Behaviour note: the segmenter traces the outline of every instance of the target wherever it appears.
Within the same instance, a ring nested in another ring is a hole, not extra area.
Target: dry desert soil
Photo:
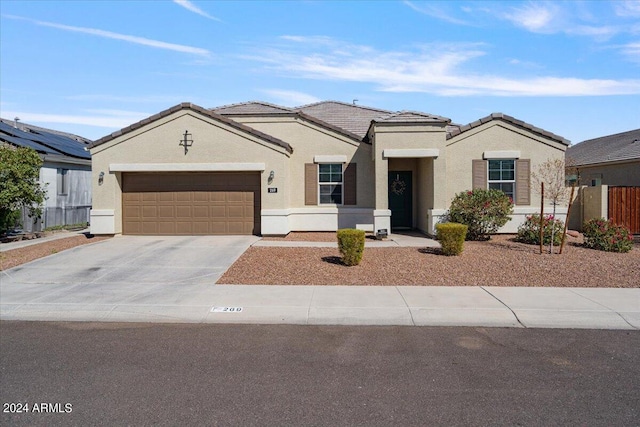
[[[561,255],[539,254],[539,247],[515,242],[513,236],[499,235],[486,242],[465,242],[463,255],[451,257],[442,256],[437,249],[401,247],[383,248],[366,248],[360,266],[349,267],[342,265],[338,248],[250,247],[219,280],[219,284],[306,285],[418,285],[441,286],[502,286],[607,287],[640,288],[640,246],[637,242],[631,252],[625,254],[601,252],[583,247],[581,238],[570,237]],[[0,271],[77,246],[109,238],[75,235],[68,238],[44,242],[27,247],[0,252]],[[300,241],[335,241],[335,233],[292,233],[285,238],[269,240]]]

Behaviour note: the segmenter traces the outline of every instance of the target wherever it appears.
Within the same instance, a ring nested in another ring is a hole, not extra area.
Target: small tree
[[[5,144],[0,146],[0,223],[6,228],[10,219],[16,210],[26,206],[29,210],[29,216],[39,217],[42,212],[41,205],[46,197],[46,192],[39,181],[39,172],[42,162],[37,152],[30,148],[15,148]]]
[[[534,190],[540,193],[541,183],[544,183],[544,198],[552,204],[553,210],[551,220],[555,219],[557,206],[568,200],[568,189],[566,185],[565,176],[566,171],[565,162],[561,159],[549,159],[539,165],[536,171],[533,171],[531,175],[531,182]],[[553,245],[555,230],[555,226],[552,230],[550,249],[550,253],[553,253]]]

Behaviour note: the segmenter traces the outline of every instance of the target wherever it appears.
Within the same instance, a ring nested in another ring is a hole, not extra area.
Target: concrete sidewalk
[[[104,284],[80,284],[71,289],[66,284],[52,284],[34,300],[33,292],[42,292],[40,287],[25,285],[20,292],[12,291],[10,298],[3,295],[0,307],[0,319],[9,320],[206,323],[302,324],[313,325],[384,325],[510,327],[543,328],[640,329],[640,289],[480,287],[352,286],[260,286],[193,284],[169,284],[155,285],[150,283],[127,287]]]

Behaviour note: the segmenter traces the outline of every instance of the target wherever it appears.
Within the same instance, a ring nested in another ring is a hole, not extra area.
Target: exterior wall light
[[[275,172],[272,170],[271,170],[268,177],[268,184],[271,184],[273,181],[275,176]]]
[[[105,173],[102,170],[99,174],[98,180],[98,184],[101,185],[103,184],[104,178]]]

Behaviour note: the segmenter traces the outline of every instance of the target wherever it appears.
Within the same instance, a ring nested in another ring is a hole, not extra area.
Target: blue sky
[[[0,6],[0,115],[96,139],[181,102],[191,102],[207,108],[237,102],[261,100],[291,107],[323,100],[335,100],[391,110],[415,110],[448,117],[463,125],[494,112],[503,112],[576,142],[640,127],[640,1],[485,2],[355,1],[265,1],[1,1]]]

